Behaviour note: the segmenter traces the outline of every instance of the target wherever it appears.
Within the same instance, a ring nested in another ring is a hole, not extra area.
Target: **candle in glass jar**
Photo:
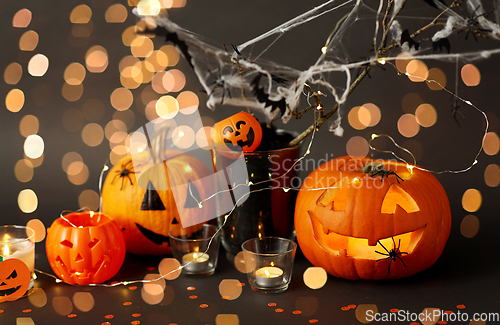
[[[183,255],[182,260],[185,270],[190,273],[201,273],[206,272],[209,268],[209,255],[205,253],[191,252]]]
[[[268,267],[263,267],[257,270],[255,280],[258,286],[263,287],[269,288],[276,287],[282,284],[283,280],[283,270],[277,267],[271,266],[266,266]]]
[[[13,258],[18,259],[24,262],[32,274],[34,271],[34,262],[35,258],[34,249],[34,243],[26,239],[8,238],[8,235],[4,235],[3,239],[0,243],[0,254],[4,260]]]

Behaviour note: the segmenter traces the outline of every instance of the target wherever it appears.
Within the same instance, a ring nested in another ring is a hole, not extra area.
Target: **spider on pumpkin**
[[[384,177],[388,178],[391,175],[395,175],[396,177],[397,182],[400,183],[399,180],[404,181],[397,173],[391,170],[386,170],[384,167],[383,163],[379,162],[370,162],[361,168],[361,171],[368,174],[372,177],[381,176],[381,181],[383,182]]]
[[[134,172],[133,161],[131,160],[125,164],[121,164],[121,170],[114,171],[116,172],[116,174],[111,182],[112,185],[118,176],[122,179],[122,182],[120,190],[124,189],[123,188],[124,182],[126,177],[130,181],[130,185],[133,185],[132,178],[131,180],[130,174],[135,174],[140,172]],[[129,165],[133,164],[132,165],[132,166]]]
[[[395,242],[393,237],[391,237],[393,242],[393,249],[389,250],[378,240],[377,242],[383,247],[386,252],[387,253],[377,251],[377,249],[375,252],[382,255],[387,256],[376,260],[376,262],[389,259],[388,272],[389,275],[390,273],[390,269],[392,261],[396,262],[398,258],[403,264],[405,268],[407,266],[406,265],[400,255],[407,254],[409,253],[405,252],[401,252],[400,249],[401,240],[400,238],[397,247],[396,246]]]

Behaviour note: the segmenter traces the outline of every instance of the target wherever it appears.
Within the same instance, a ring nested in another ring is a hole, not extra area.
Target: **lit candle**
[[[209,255],[205,253],[191,252],[183,255],[182,261],[185,269],[188,273],[203,273],[209,271]]]
[[[270,266],[260,268],[256,272],[256,284],[261,287],[269,288],[276,287],[282,284],[283,280],[283,270],[277,267]]]
[[[6,260],[15,258],[20,260],[26,264],[32,276],[34,272],[34,264],[35,256],[34,249],[35,245],[30,239],[24,238],[12,238],[9,234],[5,234],[0,242],[0,255],[2,256],[2,260]],[[34,283],[34,279],[32,279],[30,285],[30,289]]]

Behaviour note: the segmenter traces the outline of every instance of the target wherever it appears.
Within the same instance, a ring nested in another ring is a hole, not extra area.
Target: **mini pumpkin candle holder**
[[[291,280],[294,260],[297,246],[296,243],[288,239],[277,237],[262,237],[248,240],[243,243],[242,247],[246,270],[251,287],[254,291],[266,293],[279,293],[285,291],[288,287]]]
[[[208,276],[213,274],[217,265],[220,239],[217,226],[207,224],[203,224],[200,229],[200,225],[184,228],[179,225],[172,228],[169,232],[170,243],[173,255],[180,263],[183,267],[182,272],[189,275],[198,276]]]
[[[126,250],[124,237],[121,229],[116,222],[100,212],[87,211],[70,213],[55,220],[47,231],[46,252],[51,268],[65,283],[83,285],[101,283],[110,279],[118,272],[124,261]]]
[[[34,269],[35,255],[34,250],[35,246],[34,241],[35,234],[34,230],[28,227],[7,225],[0,227],[0,302],[5,301],[12,301],[24,296],[33,288],[34,282]]]

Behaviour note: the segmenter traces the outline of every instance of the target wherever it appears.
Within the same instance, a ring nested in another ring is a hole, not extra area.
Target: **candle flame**
[[[3,256],[5,257],[10,255],[10,251],[8,245],[5,245],[3,251]]]
[[[193,259],[194,259],[198,258],[198,254],[197,253],[193,253]]]
[[[270,266],[274,266],[274,262],[272,261],[271,260]]]

